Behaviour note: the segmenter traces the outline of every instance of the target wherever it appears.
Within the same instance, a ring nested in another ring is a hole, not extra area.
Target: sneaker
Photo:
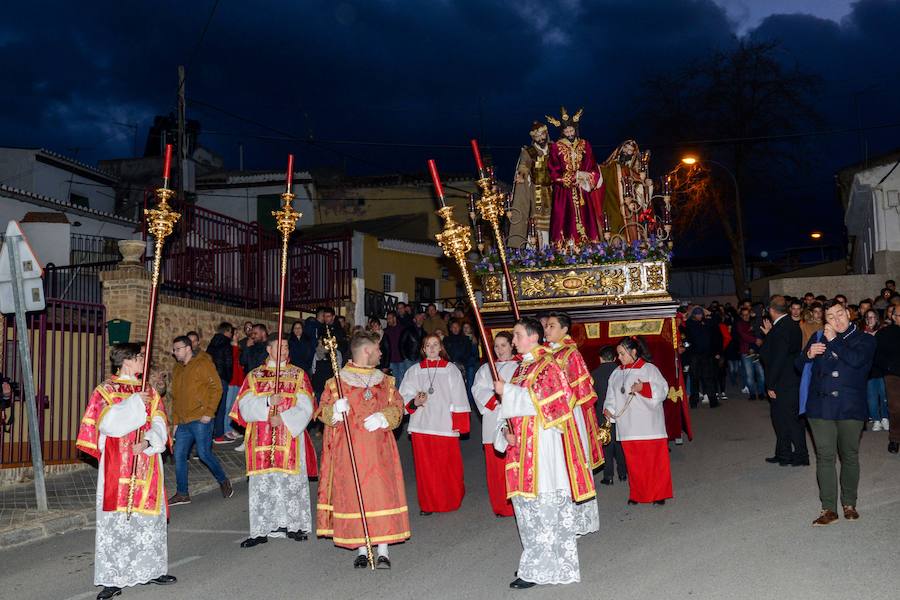
[[[216,444],[225,444],[230,442],[231,441],[224,436],[220,436],[213,439],[213,443]]]
[[[725,392],[721,392],[718,396],[720,400],[727,400],[728,398]]]
[[[168,506],[174,506],[186,504],[191,504],[191,499],[189,495],[184,495],[176,493],[168,500]]]
[[[244,452],[245,450],[245,443],[241,443],[241,444],[233,448],[234,451],[240,452]]]
[[[881,421],[882,428],[885,432],[890,430],[890,420],[887,418],[883,418]]]
[[[882,421],[876,420],[874,421],[870,421],[871,431],[876,432],[882,431],[883,429],[881,422]]]
[[[745,394],[749,394],[750,392],[748,387],[746,386],[744,386],[741,390],[742,393]]]
[[[232,431],[228,431],[230,432],[225,433],[225,437],[230,440],[234,441],[243,437],[243,435],[239,433]]]
[[[701,403],[704,405],[708,405],[710,404],[710,400],[707,394],[703,394],[702,396]]]

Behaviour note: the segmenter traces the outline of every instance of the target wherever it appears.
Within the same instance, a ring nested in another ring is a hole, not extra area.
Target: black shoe
[[[174,576],[165,574],[150,580],[144,583],[143,585],[151,584],[162,585],[169,585],[173,584],[177,582],[177,578]]]
[[[535,586],[536,584],[532,582],[528,582],[521,579],[522,578],[518,578],[509,584],[510,589],[527,589]]]
[[[355,559],[353,565],[357,569],[364,568],[368,567],[368,559],[366,555],[360,555],[358,554]]]
[[[391,569],[391,563],[388,557],[384,556],[378,556],[376,563],[376,569],[387,569],[387,570]]]
[[[653,501],[653,504],[658,506],[662,506],[666,503],[665,499],[663,499],[661,500]]]
[[[117,587],[105,586],[99,593],[97,596],[97,600],[106,600],[118,596],[122,594],[121,588]]]
[[[637,505],[638,503],[639,502],[629,499],[627,502],[628,505]]]
[[[421,511],[420,509],[420,516],[429,516],[433,514],[431,511]]]
[[[294,532],[287,532],[287,537],[296,541],[308,541],[308,532],[301,531]]]
[[[619,475],[618,479],[619,479],[620,482],[624,482],[627,481],[627,475]]]
[[[889,442],[888,447],[888,452],[893,454],[897,454],[900,450],[900,443],[891,441],[893,442]]]
[[[261,536],[257,537],[249,538],[240,543],[240,548],[250,548],[256,546],[260,544],[267,543],[268,540],[266,536]]]
[[[600,483],[604,485],[613,485],[614,482],[613,479],[609,478],[605,478],[601,479]]]
[[[808,458],[804,459],[795,459],[790,462],[791,466],[796,466],[794,467],[803,466],[809,466],[810,462]]]
[[[765,458],[765,462],[772,464],[777,464],[788,463],[790,462],[786,460],[776,456],[775,456]]]
[[[232,497],[234,495],[234,491],[231,483],[229,479],[225,479],[224,481],[220,483],[220,490],[222,494],[223,498],[227,499]]]

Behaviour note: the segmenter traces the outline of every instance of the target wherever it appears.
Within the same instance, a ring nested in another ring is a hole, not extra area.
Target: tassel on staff
[[[155,239],[154,259],[151,275],[151,291],[147,323],[147,335],[145,345],[144,360],[141,378],[141,391],[146,392],[149,388],[149,373],[151,358],[159,280],[165,240],[172,232],[181,215],[169,206],[169,201],[176,193],[169,188],[169,180],[172,151],[172,144],[166,144],[163,175],[163,186],[155,191],[159,202],[155,208],[144,210],[147,221],[147,230]],[[134,495],[137,477],[138,463],[138,455],[133,455],[132,460],[131,475],[130,475],[126,513],[126,520],[130,520],[134,507]],[[138,430],[135,443],[143,442],[144,428]]]

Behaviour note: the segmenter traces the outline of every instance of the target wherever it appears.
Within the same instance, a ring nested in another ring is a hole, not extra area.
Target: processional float
[[[503,219],[512,202],[494,178],[492,169],[485,166],[477,140],[470,141],[478,173],[476,182],[480,194],[470,196],[468,208],[478,250],[483,256],[476,262],[469,259],[471,229],[454,221],[452,207],[447,207],[434,160],[428,162],[444,225],[436,239],[446,255],[458,264],[494,380],[499,380],[492,353],[492,332],[506,330],[526,312],[565,310],[576,324],[572,333],[591,367],[595,366],[598,348],[629,335],[641,335],[648,340],[671,387],[666,408],[670,439],[676,439],[684,429],[691,437],[689,418],[682,405],[674,405],[685,396],[678,355],[680,343],[676,322],[677,302],[673,302],[668,290],[672,242],[672,186],[670,174],[663,177],[655,195],[649,175],[650,151],[637,152],[637,144],[629,140],[636,151],[628,169],[616,167],[621,179],[604,183],[617,186],[621,202],[614,227],[606,211],[597,228],[602,238],[576,243],[571,239],[541,247],[533,220],[529,225],[526,245],[510,248],[503,234]],[[475,262],[473,270],[479,278],[484,304],[477,305],[469,262]],[[483,242],[478,216],[492,232],[490,245]],[[601,428],[601,441],[608,444],[611,429],[608,423]]]

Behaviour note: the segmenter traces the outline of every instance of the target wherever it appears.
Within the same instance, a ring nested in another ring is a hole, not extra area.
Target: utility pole
[[[185,169],[186,147],[185,124],[185,70],[183,65],[178,65],[178,89],[177,120],[178,175],[177,198],[183,202],[185,199]]]

